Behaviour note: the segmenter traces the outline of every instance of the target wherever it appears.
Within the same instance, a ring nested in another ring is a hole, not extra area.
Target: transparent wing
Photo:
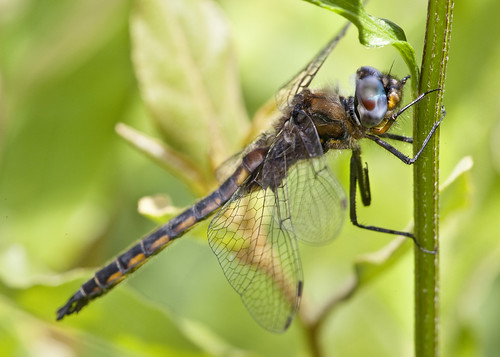
[[[241,187],[216,215],[209,226],[208,235],[209,242],[229,282],[240,295],[248,310],[261,325],[272,331],[280,332],[288,327],[298,307],[301,294],[302,274],[297,244],[297,238],[310,243],[320,243],[328,241],[337,235],[344,221],[346,198],[343,189],[326,165],[321,144],[312,120],[305,119],[300,126],[294,126],[279,133],[269,151],[258,175]]]
[[[291,219],[296,238],[302,241],[313,244],[321,244],[330,241],[338,235],[344,222],[347,203],[345,192],[339,182],[327,166],[323,156],[300,161],[289,169],[286,180],[288,189],[283,194],[287,193],[289,203]]]
[[[326,59],[336,46],[340,40],[345,34],[350,24],[350,22],[343,27],[339,34],[334,37],[298,74],[277,92],[276,97],[277,106],[282,110],[293,103],[293,97],[308,87],[323,64]]]
[[[296,238],[305,242],[316,244],[328,242],[338,235],[345,219],[345,213],[347,205],[346,195],[342,187],[334,175],[327,166],[322,145],[313,120],[303,111],[304,116],[299,115],[291,120],[287,129],[282,133],[293,149],[286,148],[272,151],[267,156],[275,156],[274,160],[268,160],[264,163],[263,172],[271,171],[266,166],[270,162],[276,162],[277,158],[282,156],[282,161],[292,164],[283,170],[286,174],[280,187],[276,192],[278,202],[287,202],[293,231]]]
[[[254,318],[264,327],[271,331],[282,332],[288,327],[297,309],[300,297],[302,276],[296,240],[292,233],[289,221],[280,219],[282,213],[277,210],[286,210],[286,203],[277,203],[275,194],[269,189],[253,189],[249,193],[247,188],[240,188],[231,200],[216,215],[210,225],[208,233],[209,242],[229,282],[240,295],[245,305]]]

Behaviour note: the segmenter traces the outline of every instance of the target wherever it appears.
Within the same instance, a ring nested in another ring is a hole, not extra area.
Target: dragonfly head
[[[354,99],[354,110],[362,126],[366,128],[373,128],[384,124],[384,119],[391,115],[400,103],[402,95],[402,89],[409,76],[400,81],[388,75],[384,75],[376,69],[367,65],[358,69],[357,73],[355,94]]]

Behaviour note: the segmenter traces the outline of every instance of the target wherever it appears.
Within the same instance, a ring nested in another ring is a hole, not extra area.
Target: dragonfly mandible
[[[326,59],[347,31],[348,24],[276,95],[281,116],[268,131],[262,134],[240,154],[235,170],[217,189],[174,218],[145,237],[96,273],[57,312],[57,320],[79,311],[92,300],[106,293],[138,268],[200,221],[214,215],[208,229],[208,241],[232,287],[238,292],[245,305],[257,322],[270,331],[281,332],[287,329],[297,311],[302,294],[303,278],[297,241],[320,243],[328,242],[338,235],[344,222],[348,204],[345,192],[327,165],[325,154],[337,150],[351,150],[349,204],[350,221],[358,227],[384,233],[403,235],[416,241],[412,233],[359,224],[356,212],[356,192],[358,186],[363,205],[370,206],[371,198],[367,167],[363,167],[359,139],[369,139],[388,151],[406,164],[413,164],[440,124],[444,116],[433,126],[419,151],[413,158],[408,157],[385,140],[393,140],[412,143],[412,138],[387,132],[402,113],[432,91],[422,94],[399,110],[404,86],[410,76],[399,79],[367,66],[357,69],[355,96],[344,97],[331,90],[313,90],[308,87]]]

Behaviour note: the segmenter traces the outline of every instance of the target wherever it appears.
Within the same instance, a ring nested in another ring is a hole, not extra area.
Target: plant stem
[[[439,229],[439,203],[438,199],[439,179],[439,128],[415,164],[414,171],[414,202],[415,236],[421,246],[429,250],[437,249],[435,255],[424,253],[419,249],[415,247],[415,356],[420,357],[438,356],[439,352],[439,251],[438,233]],[[431,96],[415,109],[414,128],[415,151],[419,148],[433,125],[442,115],[442,108],[443,88],[446,71],[451,30],[453,6],[453,0],[428,0],[428,15],[421,75],[419,85],[420,93],[436,88],[442,88],[435,96]]]

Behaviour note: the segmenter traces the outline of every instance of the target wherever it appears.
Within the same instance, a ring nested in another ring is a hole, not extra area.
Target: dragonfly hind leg
[[[363,203],[367,206],[370,204],[365,204],[366,197],[370,198],[370,192],[367,167],[363,168],[359,149],[353,149],[350,165],[350,221],[356,226],[360,228],[378,232],[396,235],[401,235],[412,239],[415,245],[424,253],[435,254],[437,251],[431,251],[424,248],[418,243],[415,237],[412,233],[390,229],[369,225],[365,225],[358,222],[356,207],[356,187],[359,185]]]

